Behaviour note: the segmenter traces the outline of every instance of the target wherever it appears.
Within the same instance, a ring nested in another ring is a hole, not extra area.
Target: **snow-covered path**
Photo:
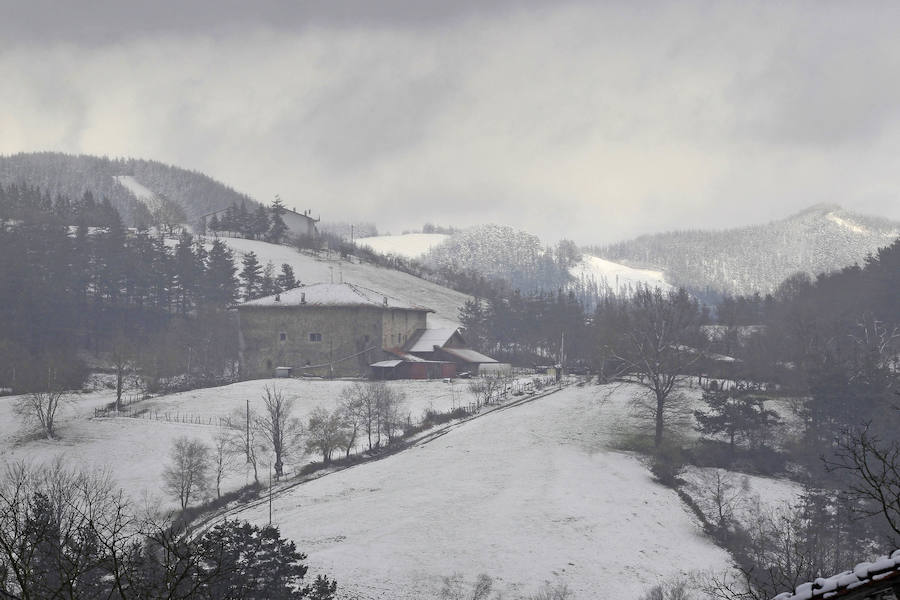
[[[677,572],[725,567],[728,557],[702,534],[698,524],[673,491],[654,483],[645,467],[634,457],[606,449],[609,439],[605,418],[610,403],[598,403],[598,387],[573,387],[520,406],[487,414],[425,444],[383,460],[358,466],[304,484],[274,500],[274,520],[308,557],[312,571],[324,571],[338,578],[347,598],[425,599],[437,597],[442,577],[459,573],[470,579],[483,572],[493,577],[498,588],[514,593],[535,591],[544,581],[562,580],[581,598],[633,599],[660,578]],[[260,523],[268,521],[268,508],[261,504],[236,515]]]

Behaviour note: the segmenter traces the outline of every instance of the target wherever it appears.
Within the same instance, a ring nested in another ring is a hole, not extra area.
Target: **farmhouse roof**
[[[383,368],[392,368],[398,366],[404,362],[403,360],[396,359],[398,360],[386,360],[377,362],[370,365],[370,367]]]
[[[870,589],[866,586],[876,586],[880,583],[897,582],[900,578],[900,550],[896,550],[889,556],[885,556],[873,562],[864,562],[856,565],[852,571],[845,571],[827,578],[818,578],[814,581],[801,584],[792,592],[785,592],[776,596],[773,600],[809,600],[831,598],[839,598],[851,593],[855,590]]]
[[[415,332],[415,336],[411,342],[406,345],[405,350],[408,352],[432,352],[435,346],[442,347],[458,332],[458,328],[437,328],[435,329],[420,329]]]
[[[290,308],[303,306],[326,307],[375,307],[387,309],[395,309],[426,312],[435,312],[431,309],[406,302],[364,287],[349,283],[318,283],[299,287],[274,295],[249,301],[239,304],[237,308],[250,307]]]
[[[498,361],[474,350],[459,348],[441,348],[442,351],[462,360],[465,362],[481,364],[492,363],[497,363]]]

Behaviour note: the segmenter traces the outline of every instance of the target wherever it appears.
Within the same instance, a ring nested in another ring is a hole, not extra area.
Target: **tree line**
[[[231,251],[218,239],[208,248],[185,232],[171,248],[163,238],[145,231],[129,232],[107,201],[94,202],[88,193],[75,203],[60,198],[48,203],[46,195],[29,188],[0,188],[3,211],[0,231],[0,386],[23,391],[54,385],[69,389],[79,387],[85,371],[77,354],[83,350],[97,355],[128,354],[130,361],[140,361],[149,379],[158,381],[184,372],[212,380],[230,371],[236,358],[234,327],[223,310],[237,298],[239,285]]]
[[[256,240],[263,240],[280,245],[286,238],[289,229],[282,218],[286,210],[280,198],[276,197],[271,207],[267,208],[260,204],[253,210],[249,210],[246,202],[232,203],[224,211],[215,213],[208,220],[201,223],[201,233],[211,232],[215,234],[226,234]]]

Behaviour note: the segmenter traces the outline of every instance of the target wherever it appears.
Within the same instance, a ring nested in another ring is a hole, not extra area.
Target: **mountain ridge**
[[[801,271],[812,276],[862,263],[868,255],[893,242],[900,234],[900,223],[885,218],[851,212],[836,204],[820,203],[768,223],[718,230],[685,230],[648,234],[627,241],[609,245],[589,247],[589,251],[603,258],[636,267],[662,270],[672,284],[706,292],[732,294],[772,293],[787,278]]]
[[[0,186],[27,185],[35,187],[51,196],[62,195],[74,200],[79,198],[86,192],[91,192],[97,200],[107,197],[126,223],[133,224],[139,219],[146,216],[146,201],[116,178],[128,175],[157,196],[162,196],[182,207],[188,223],[194,223],[203,215],[226,208],[232,204],[246,203],[251,210],[259,203],[246,194],[241,193],[203,173],[152,160],[133,158],[113,158],[84,154],[69,154],[48,151],[0,155]]]

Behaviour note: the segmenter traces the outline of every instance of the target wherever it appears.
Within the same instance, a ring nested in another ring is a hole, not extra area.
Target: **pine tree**
[[[270,296],[280,292],[281,290],[278,286],[274,271],[274,266],[272,262],[268,261],[264,269],[260,286],[260,295],[263,297]]]
[[[250,252],[243,256],[242,263],[243,268],[239,275],[244,287],[244,300],[250,300],[259,297],[261,289],[262,279],[262,268],[256,255],[254,252]]]
[[[222,230],[222,226],[219,219],[218,214],[213,214],[209,221],[208,225],[208,229],[216,235]]]
[[[207,306],[215,308],[224,308],[233,302],[237,298],[238,282],[235,276],[236,270],[232,253],[228,247],[220,240],[215,239],[207,257],[205,275],[203,279],[203,290],[202,294],[204,302]]]
[[[739,391],[730,390],[703,393],[703,399],[708,407],[708,412],[694,411],[698,425],[697,430],[706,435],[724,435],[728,441],[730,458],[734,459],[737,442],[744,441],[754,444],[764,437],[765,430],[777,424],[779,420],[778,414],[771,410],[765,409],[763,398]]]
[[[270,226],[270,222],[268,212],[261,204],[255,212],[252,221],[252,237],[255,239],[261,239],[268,233]]]
[[[289,290],[297,287],[298,283],[296,280],[293,269],[290,264],[284,263],[281,267],[281,272],[277,278],[277,285],[280,290],[283,291]]]
[[[236,231],[243,237],[248,238],[252,238],[253,224],[249,211],[246,206],[246,202],[242,201],[237,213]]]
[[[187,314],[193,306],[200,274],[193,247],[193,237],[184,230],[175,249],[174,260],[174,272],[175,280],[173,288],[173,293],[175,297],[176,309],[182,315]]]
[[[276,196],[271,208],[271,225],[269,229],[267,239],[273,243],[280,244],[283,240],[287,232],[287,226],[284,221],[282,216],[285,211],[284,207],[281,201],[280,197]]]

